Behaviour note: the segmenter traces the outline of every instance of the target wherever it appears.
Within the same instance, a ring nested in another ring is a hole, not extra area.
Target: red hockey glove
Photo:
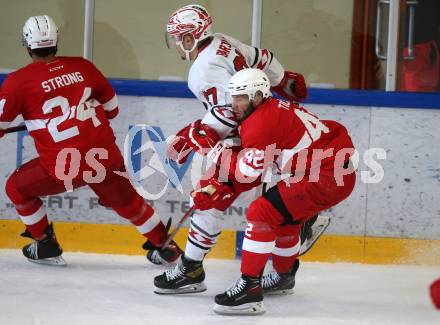
[[[210,178],[208,185],[198,190],[194,190],[191,194],[193,198],[195,207],[200,210],[206,210],[214,208],[221,208],[224,201],[229,199],[229,198],[233,197],[234,193],[233,189],[225,183],[221,183],[217,178]]]
[[[3,137],[5,133],[3,132],[5,131],[0,129],[0,138],[2,138]]]
[[[172,160],[176,161],[180,164],[185,163],[187,159],[189,154],[192,152],[192,148],[188,144],[189,141],[188,134],[191,124],[184,128],[179,131],[176,136],[171,142],[168,146],[167,151],[167,157]]]
[[[201,123],[201,120],[197,120],[191,124],[189,132],[189,138],[188,145],[198,152],[206,156],[210,150],[216,145],[220,138],[216,131],[209,126]]]
[[[271,88],[272,91],[285,98],[292,101],[304,101],[307,97],[308,92],[306,84],[303,75],[299,73],[289,72],[291,71],[285,71],[284,76],[280,83],[276,86]]]

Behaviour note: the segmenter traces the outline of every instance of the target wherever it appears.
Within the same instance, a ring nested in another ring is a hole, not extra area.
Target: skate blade
[[[183,294],[187,294],[203,292],[207,290],[207,288],[203,281],[200,283],[195,284],[191,284],[175,289],[164,289],[156,287],[154,291],[154,293],[162,295],[168,295]]]
[[[299,256],[301,256],[307,253],[313,246],[325,230],[326,230],[330,223],[330,217],[326,216],[322,216],[320,215],[315,223],[312,227],[313,231],[313,236],[309,239],[308,239],[301,245],[300,249]]]
[[[262,301],[261,302],[257,302],[249,303],[237,306],[226,306],[215,304],[213,308],[214,312],[220,315],[250,315],[248,316],[256,315],[260,315],[264,313],[265,313],[265,308]]]
[[[294,290],[293,288],[291,289],[278,290],[264,291],[264,295],[289,295],[294,294]]]
[[[28,258],[29,261],[33,263],[38,264],[54,266],[67,266],[67,264],[63,257],[59,256],[57,257],[49,258],[36,260]]]

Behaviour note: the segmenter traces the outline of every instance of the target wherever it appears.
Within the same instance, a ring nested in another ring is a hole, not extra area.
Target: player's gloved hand
[[[195,190],[190,194],[193,198],[195,207],[200,210],[206,210],[214,208],[222,209],[222,203],[226,200],[230,198],[234,195],[233,189],[226,183],[222,183],[216,178],[211,178],[206,186],[197,190]]]
[[[210,150],[216,145],[220,138],[216,131],[209,126],[205,124],[201,123],[201,120],[197,120],[192,123],[189,132],[189,138],[188,145],[198,152],[206,156]]]
[[[306,84],[303,75],[299,73],[289,72],[291,71],[285,71],[284,76],[280,83],[276,86],[271,88],[272,91],[285,98],[292,101],[303,101],[307,98],[308,92]]]
[[[191,124],[180,130],[168,146],[167,149],[167,157],[172,160],[176,161],[180,164],[185,163],[187,159],[189,154],[192,152],[192,148],[188,144],[189,138],[188,134],[191,126]]]
[[[4,130],[0,129],[0,138],[2,138],[3,137],[5,133],[4,134]]]

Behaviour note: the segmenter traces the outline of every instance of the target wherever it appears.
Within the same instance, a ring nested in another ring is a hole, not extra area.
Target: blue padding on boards
[[[236,258],[241,258],[242,249],[242,245],[244,237],[244,231],[237,231],[236,234]]]
[[[118,95],[139,96],[166,97],[189,98],[194,98],[193,94],[189,89],[186,82],[164,81],[139,80],[121,79],[110,79],[110,82],[116,91]]]
[[[440,109],[440,93],[390,92],[371,90],[320,89],[316,88],[310,88],[307,103],[314,104],[339,105],[384,107],[405,108]],[[120,79],[110,79],[111,83],[119,95],[138,96],[168,97],[185,98],[195,98],[189,89],[186,82],[142,80]],[[2,83],[6,75],[0,73],[0,83]]]

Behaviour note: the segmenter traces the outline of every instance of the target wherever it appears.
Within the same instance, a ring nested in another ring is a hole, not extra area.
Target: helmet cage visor
[[[165,39],[166,45],[168,49],[176,48],[181,42],[182,44],[182,37],[179,35],[174,35],[170,34],[167,32],[165,32]]]

